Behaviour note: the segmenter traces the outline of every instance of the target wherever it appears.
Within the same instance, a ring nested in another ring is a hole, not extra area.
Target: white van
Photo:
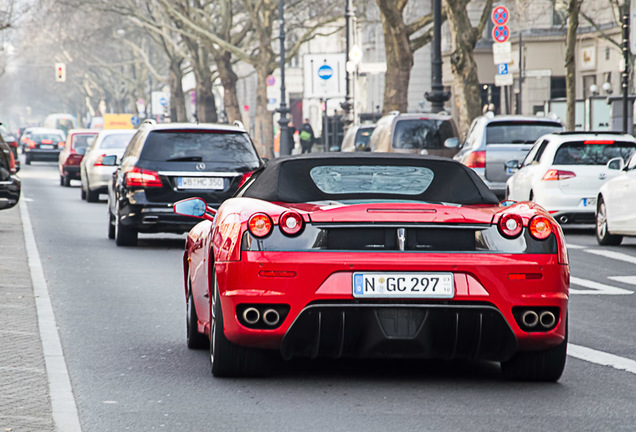
[[[47,116],[44,121],[44,127],[52,129],[58,129],[63,131],[66,136],[69,130],[79,127],[78,126],[77,118],[71,114],[65,113],[55,113]]]

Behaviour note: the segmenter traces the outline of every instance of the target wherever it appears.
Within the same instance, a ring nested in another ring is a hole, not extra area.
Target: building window
[[[550,79],[550,99],[562,98],[566,98],[566,80],[564,76],[552,76]]]
[[[552,22],[553,26],[557,26],[561,27],[566,25],[568,16],[568,12],[567,8],[568,8],[567,0],[552,0],[553,17]]]

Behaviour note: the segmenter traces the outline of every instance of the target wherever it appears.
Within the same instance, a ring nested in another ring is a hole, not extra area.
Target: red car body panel
[[[214,288],[213,264],[222,306],[225,335],[231,342],[241,345],[279,350],[284,336],[300,312],[312,302],[333,300],[353,302],[352,275],[354,271],[414,271],[453,272],[456,294],[449,301],[412,299],[410,303],[433,304],[485,304],[495,306],[502,314],[516,336],[519,350],[544,349],[562,343],[566,333],[566,320],[570,276],[564,237],[558,224],[552,223],[558,254],[533,254],[482,252],[402,252],[288,251],[241,251],[241,243],[249,218],[255,213],[265,213],[271,217],[276,230],[280,214],[290,209],[298,211],[306,223],[327,223],[370,222],[453,224],[496,224],[503,213],[513,212],[522,216],[524,227],[534,215],[550,216],[540,207],[530,202],[519,203],[509,207],[486,205],[463,206],[417,203],[379,203],[342,206],[338,204],[293,204],[273,203],[250,198],[235,198],[223,203],[213,222],[203,221],[188,234],[184,259],[184,283],[187,296],[187,273],[191,278],[193,294],[199,321],[197,326],[200,332],[210,335],[209,299]],[[240,323],[236,311],[239,304],[278,304],[288,304],[291,309],[280,326],[274,329],[250,329]],[[561,310],[556,327],[546,332],[526,332],[517,325],[512,310],[520,306],[547,306]],[[532,279],[516,279],[510,275],[533,274]],[[282,271],[286,277],[275,276]]]

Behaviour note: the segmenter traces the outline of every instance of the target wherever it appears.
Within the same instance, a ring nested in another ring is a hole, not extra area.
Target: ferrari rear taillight
[[[125,173],[125,183],[127,187],[162,187],[163,183],[158,173],[153,171],[135,167]]]
[[[486,151],[477,151],[469,154],[465,165],[470,168],[485,168],[486,158]]]
[[[249,179],[254,172],[255,171],[253,171],[249,172],[243,173],[239,182],[238,188],[241,188]]]
[[[93,165],[96,166],[103,166],[103,160],[106,155],[107,154],[102,154],[96,159]]]
[[[288,235],[296,235],[302,230],[303,226],[303,220],[300,214],[291,211],[287,211],[280,216],[279,223],[280,228],[282,232]]]
[[[522,220],[520,216],[516,214],[509,213],[502,216],[499,221],[498,228],[500,232],[503,236],[511,239],[518,237],[521,233],[523,229],[523,224]]]
[[[574,172],[554,169],[550,169],[543,176],[542,180],[547,181],[556,181],[568,179],[576,177],[576,175]]]
[[[534,216],[530,221],[528,225],[529,231],[532,237],[539,240],[543,240],[549,237],[552,232],[552,227],[551,223],[549,219],[543,216]]]
[[[273,224],[271,218],[267,215],[263,213],[256,213],[249,218],[248,224],[248,228],[251,234],[256,237],[261,238],[267,236],[271,232]]]

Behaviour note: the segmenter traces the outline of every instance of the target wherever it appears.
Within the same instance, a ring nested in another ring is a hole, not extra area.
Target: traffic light
[[[56,81],[59,82],[65,82],[66,80],[66,71],[65,64],[63,63],[57,63],[55,64],[56,74]]]

